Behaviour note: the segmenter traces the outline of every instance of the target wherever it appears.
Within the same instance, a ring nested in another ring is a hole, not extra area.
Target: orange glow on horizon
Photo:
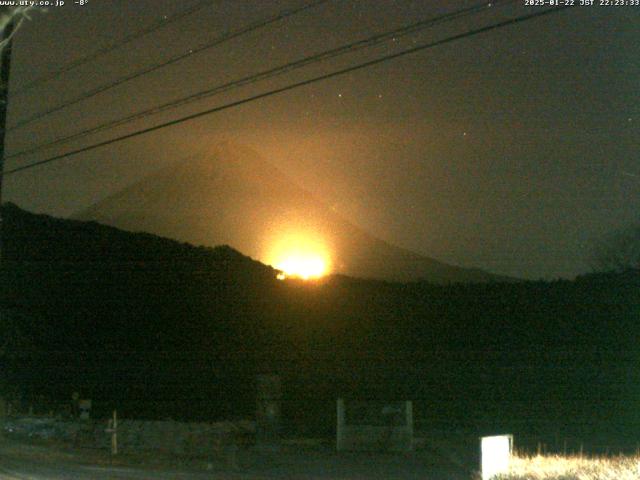
[[[283,280],[289,277],[308,280],[321,278],[330,272],[330,257],[328,249],[323,241],[310,234],[297,232],[282,234],[270,246],[266,261],[282,273],[277,274],[278,279]]]
[[[318,278],[326,274],[326,266],[324,261],[320,257],[306,256],[300,256],[294,255],[284,259],[274,267],[282,272],[278,277],[282,279],[289,277],[298,277],[306,280],[314,278]]]

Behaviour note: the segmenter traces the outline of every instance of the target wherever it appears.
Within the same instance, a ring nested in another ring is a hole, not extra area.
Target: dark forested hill
[[[116,406],[127,416],[210,418],[251,415],[254,408],[253,378],[257,372],[274,372],[283,375],[287,425],[300,431],[331,429],[335,396],[411,398],[416,402],[416,416],[421,426],[451,428],[457,425],[492,430],[507,428],[513,431],[601,431],[613,425],[634,433],[640,425],[637,406],[640,399],[639,348],[640,276],[636,270],[618,274],[595,274],[572,281],[475,284],[440,286],[424,283],[390,283],[335,276],[314,282],[275,279],[276,272],[228,247],[196,247],[146,234],[134,234],[101,225],[34,215],[9,204],[3,208],[2,321],[2,358],[6,384],[28,396],[67,400],[74,389],[93,399],[97,409]]]

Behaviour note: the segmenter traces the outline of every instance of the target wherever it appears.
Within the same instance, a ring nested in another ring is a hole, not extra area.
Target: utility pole
[[[2,262],[3,252],[3,246],[2,203],[2,186],[4,177],[5,138],[6,130],[6,120],[8,105],[9,78],[12,47],[12,36],[15,26],[14,18],[11,18],[1,33],[0,42],[6,42],[0,54],[0,267]]]

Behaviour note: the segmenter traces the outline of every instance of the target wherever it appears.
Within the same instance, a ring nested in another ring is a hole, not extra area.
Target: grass
[[[528,456],[520,454],[512,456],[509,473],[504,475],[496,476],[494,480],[636,480],[640,479],[640,455],[632,456],[598,457],[543,455]]]

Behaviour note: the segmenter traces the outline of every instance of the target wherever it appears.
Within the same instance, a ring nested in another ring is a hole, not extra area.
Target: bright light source
[[[294,255],[293,256],[286,258],[276,265],[275,267],[283,272],[285,276],[299,277],[306,280],[312,278],[317,278],[323,276],[327,270],[324,262],[320,257]]]
[[[299,232],[285,231],[270,241],[266,255],[270,264],[280,271],[276,277],[280,280],[290,277],[300,278],[306,280],[319,278],[329,273],[330,268],[329,251],[326,245],[321,239],[308,232]]]
[[[489,480],[499,474],[508,472],[513,442],[513,435],[500,435],[500,436],[481,437],[481,467],[483,480]]]

